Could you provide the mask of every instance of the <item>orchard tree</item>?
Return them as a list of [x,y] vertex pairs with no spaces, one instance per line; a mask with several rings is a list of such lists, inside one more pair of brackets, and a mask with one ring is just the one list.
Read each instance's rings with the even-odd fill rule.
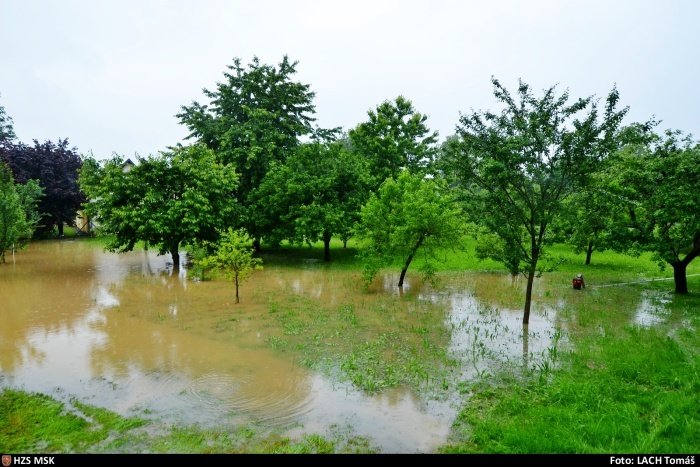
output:
[[371,172],[375,178],[375,189],[388,177],[397,177],[404,167],[414,173],[425,172],[434,159],[437,152],[437,132],[431,132],[426,124],[427,116],[417,112],[410,100],[400,96],[393,101],[383,101],[376,109],[368,111],[369,120],[349,131],[349,137],[354,149],[369,160]]
[[234,165],[241,176],[236,192],[237,197],[245,209],[244,216],[240,221],[255,238],[257,247],[260,233],[255,230],[256,210],[250,207],[249,194],[259,186],[273,162],[283,162],[299,143],[299,137],[311,133],[315,108],[312,102],[314,95],[309,85],[294,80],[297,64],[284,56],[278,66],[262,64],[257,57],[245,68],[240,59],[235,59],[224,74],[225,80],[217,84],[215,90],[203,90],[210,102],[203,104],[196,102],[184,107],[177,117],[190,131],[190,137],[197,139],[215,152],[220,162]]
[[427,179],[420,175],[411,174],[408,170],[403,170],[396,180],[389,178],[381,186],[376,194],[373,193],[361,212],[361,222],[358,228],[358,234],[365,242],[362,254],[365,278],[369,283],[381,267],[387,266],[398,260],[402,265],[398,286],[402,288],[406,272],[420,250],[424,255],[423,273],[429,277],[434,271],[432,261],[437,260],[437,249],[452,248],[458,246],[464,233],[463,214],[457,202],[441,180]]
[[63,225],[74,223],[77,212],[84,200],[83,195],[78,186],[78,175],[82,162],[76,148],[70,148],[68,140],[64,139],[55,143],[48,141],[41,143],[35,140],[33,146],[22,144],[0,146],[0,157],[12,170],[16,184],[26,184],[28,180],[37,180],[43,191],[43,196],[39,203],[38,209],[42,219],[39,231],[47,231],[57,226],[59,236],[63,236]]
[[247,278],[255,270],[262,269],[262,259],[253,257],[254,252],[251,238],[244,229],[234,230],[230,228],[221,235],[217,243],[215,253],[201,260],[201,266],[205,269],[213,269],[221,271],[235,282],[235,303],[240,303],[239,296],[239,284]]
[[626,235],[635,242],[635,247],[652,251],[661,265],[670,264],[674,271],[675,293],[688,294],[686,271],[688,264],[700,255],[700,168],[700,145],[677,131],[668,131],[663,137],[655,136],[640,144],[629,144],[620,151],[608,173],[611,192],[624,201],[625,210],[628,220]]
[[81,187],[90,199],[86,206],[87,213],[97,219],[103,232],[114,237],[106,247],[111,251],[131,251],[137,242],[144,241],[146,245],[158,247],[159,254],[171,253],[173,261],[173,269],[178,270],[180,262],[179,251],[180,246],[197,242],[217,240],[217,233],[235,213],[235,200],[232,193],[239,178],[231,165],[218,163],[212,151],[201,145],[184,147],[180,146],[154,157],[142,159],[130,170],[124,170],[124,160],[120,157],[114,158],[101,167],[94,161],[87,161],[81,175]]
[[622,234],[627,220],[624,211],[624,207],[619,198],[611,194],[605,185],[605,181],[598,173],[593,176],[591,185],[572,194],[564,200],[562,214],[553,226],[563,241],[571,245],[576,253],[585,253],[584,265],[590,265],[593,252],[611,249],[619,251],[625,249],[627,242]]
[[498,81],[493,77],[494,95],[504,107],[501,112],[478,112],[462,115],[457,128],[459,139],[452,141],[445,162],[458,182],[469,192],[470,204],[481,224],[498,237],[509,254],[500,256],[508,260],[510,268],[523,273],[527,279],[523,324],[528,325],[534,279],[542,270],[540,261],[545,253],[545,247],[552,242],[550,227],[557,216],[561,215],[565,199],[586,186],[590,175],[614,147],[614,135],[626,110],[618,111],[616,107],[619,97],[615,89],[608,95],[603,115],[599,115],[597,104],[593,97],[582,98],[570,103],[568,91],[558,95],[555,86],[545,90],[541,98],[534,96],[529,85],[521,81],[515,97]]
[[347,149],[339,142],[312,142],[301,145],[284,163],[274,164],[253,197],[258,215],[258,231],[268,232],[272,238],[287,239],[294,243],[313,242],[322,240],[324,244],[324,261],[331,261],[330,242],[333,235],[340,235],[347,238],[359,219],[360,210],[369,195],[370,177],[364,159]]

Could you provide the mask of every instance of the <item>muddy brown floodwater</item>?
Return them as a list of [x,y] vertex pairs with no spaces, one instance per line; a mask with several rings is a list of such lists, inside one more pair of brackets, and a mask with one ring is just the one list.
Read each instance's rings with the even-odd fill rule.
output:
[[[249,422],[296,434],[307,432],[323,434],[338,429],[366,438],[382,452],[429,452],[446,442],[457,411],[465,401],[456,393],[431,399],[407,389],[391,389],[374,396],[298,365],[291,356],[273,350],[268,341],[270,298],[283,294],[300,294],[325,304],[340,303],[354,293],[360,302],[380,295],[391,298],[396,293],[394,276],[387,276],[372,294],[363,290],[353,272],[328,270],[313,262],[301,268],[267,266],[242,285],[242,305],[234,307],[231,284],[220,281],[195,282],[187,279],[185,269],[176,277],[170,276],[166,257],[142,250],[120,255],[105,252],[93,242],[65,240],[34,243],[0,268],[0,385],[51,394],[59,398],[73,397],[127,415],[149,414],[165,422],[223,428]],[[444,326],[450,330],[449,350],[461,363],[458,378],[475,378],[497,361],[537,358],[559,337],[558,302],[542,305],[532,316],[528,339],[521,338],[519,296],[511,302],[498,299],[514,292],[508,275],[482,274],[454,276],[439,287],[422,286],[418,280],[404,288],[413,300],[394,299],[414,308],[416,303],[442,307]],[[234,337],[223,336],[216,324],[232,316],[240,322]]]

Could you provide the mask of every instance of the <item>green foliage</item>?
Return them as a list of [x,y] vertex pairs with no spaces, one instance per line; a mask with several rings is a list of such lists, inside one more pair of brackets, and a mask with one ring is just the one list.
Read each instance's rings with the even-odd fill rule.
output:
[[606,175],[611,192],[622,201],[627,217],[627,229],[622,232],[641,248],[654,252],[661,265],[670,264],[680,273],[676,283],[676,292],[686,293],[688,287],[684,285],[685,269],[690,262],[700,254],[700,192],[697,187],[700,179],[700,146],[678,132],[669,132],[663,137],[648,133],[641,143],[626,145],[617,155]]
[[41,189],[36,181],[31,180],[24,185],[15,185],[10,169],[4,163],[0,162],[0,263],[5,263],[5,251],[19,247],[20,240],[31,238],[39,219],[37,204],[42,193]]
[[501,244],[490,250],[497,253],[494,258],[507,263],[511,272],[522,271],[527,273],[529,284],[525,302],[524,323],[528,321],[532,280],[538,272],[538,265],[546,246],[553,242],[549,227],[562,212],[565,199],[588,184],[590,174],[596,170],[600,162],[614,147],[614,136],[625,111],[615,111],[619,95],[615,89],[608,96],[603,118],[599,119],[598,108],[592,96],[569,103],[568,91],[558,96],[554,87],[546,89],[542,98],[535,97],[526,83],[519,82],[517,100],[494,78],[494,95],[505,107],[501,113],[485,112],[462,115],[458,129],[459,139],[449,140],[442,163],[444,168],[468,193],[468,201],[475,221],[500,238]]
[[575,253],[586,252],[588,261],[593,251],[603,251],[609,249],[633,252],[633,245],[624,234],[626,221],[624,205],[619,198],[610,192],[606,178],[600,173],[595,173],[592,178],[590,185],[573,193],[563,200],[562,212],[553,225],[554,234],[560,239],[573,246]]
[[236,290],[236,303],[240,302],[238,290],[240,282],[244,281],[255,269],[262,269],[262,259],[253,257],[252,240],[244,229],[234,230],[230,228],[227,231],[222,233],[218,242],[215,253],[205,258],[201,262],[201,266],[205,269],[213,269],[222,270],[226,276],[235,282]]
[[30,239],[32,237],[34,230],[38,227],[41,220],[41,214],[39,211],[39,203],[44,194],[43,188],[40,185],[36,180],[29,180],[25,183],[15,185],[20,201],[24,211],[27,224],[27,230],[22,238]]
[[368,111],[369,121],[360,124],[348,133],[353,149],[369,160],[371,173],[375,178],[374,187],[378,187],[384,180],[390,177],[396,178],[404,167],[414,173],[420,173],[426,171],[435,158],[436,152],[437,132],[431,133],[426,124],[427,116],[416,112],[410,100],[399,95],[394,102],[384,101],[374,110]]
[[174,267],[178,267],[178,249],[180,245],[215,240],[218,232],[235,212],[236,204],[232,194],[238,178],[232,165],[218,163],[212,151],[200,145],[185,147],[179,147],[155,157],[141,159],[138,164],[127,170],[121,157],[115,157],[100,167],[95,161],[87,160],[80,175],[81,187],[91,200],[86,206],[87,213],[96,218],[103,232],[113,236],[106,248],[112,251],[131,251],[137,242],[144,241],[147,246],[156,246],[161,254],[169,252],[173,255]]
[[403,171],[396,180],[388,179],[384,182],[377,193],[372,195],[361,211],[361,222],[358,228],[358,235],[365,240],[366,245],[362,252],[365,280],[371,281],[379,269],[400,258],[403,265],[402,275],[399,286],[412,260],[419,250],[424,254],[423,271],[429,277],[434,271],[432,261],[438,258],[436,253],[438,248],[453,248],[458,246],[464,232],[463,213],[455,200],[440,180],[429,179]]
[[177,118],[191,131],[190,137],[195,138],[214,151],[221,162],[234,164],[240,175],[240,182],[236,190],[238,200],[247,211],[247,215],[239,219],[236,226],[246,225],[248,231],[257,236],[254,220],[259,216],[254,208],[250,208],[248,197],[252,190],[259,186],[273,162],[283,162],[298,144],[298,138],[312,131],[311,125],[315,109],[312,103],[314,95],[309,85],[294,81],[297,63],[284,56],[278,66],[262,64],[256,56],[246,69],[238,58],[228,68],[223,82],[217,84],[216,89],[203,91],[210,101],[207,105],[196,102],[183,107]]
[[348,238],[359,218],[359,212],[368,195],[369,175],[365,161],[358,155],[347,150],[340,142],[313,142],[299,146],[292,156],[283,163],[273,164],[260,187],[253,194],[256,210],[261,215],[256,219],[259,231],[267,232],[270,238],[279,240],[286,239],[296,244],[322,240],[328,245],[332,235],[340,235],[344,240]]

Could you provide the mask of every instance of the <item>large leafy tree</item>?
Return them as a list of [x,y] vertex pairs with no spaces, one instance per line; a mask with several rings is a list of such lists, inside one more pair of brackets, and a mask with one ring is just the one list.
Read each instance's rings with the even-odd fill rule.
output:
[[86,206],[88,214],[95,217],[104,232],[113,236],[107,248],[113,251],[130,251],[139,240],[157,248],[160,254],[171,253],[174,269],[178,269],[180,263],[179,250],[180,246],[201,241],[214,241],[217,237],[217,232],[235,212],[235,200],[232,193],[236,186],[238,177],[232,165],[218,162],[212,151],[201,145],[179,147],[156,156],[142,159],[130,170],[124,170],[124,160],[119,156],[106,162],[102,167],[93,160],[87,161],[81,174],[81,186],[90,199]]
[[348,132],[353,148],[369,160],[371,173],[375,176],[375,189],[388,177],[397,177],[403,167],[414,173],[424,172],[434,159],[437,152],[437,132],[431,132],[426,124],[427,116],[416,111],[411,101],[400,95],[393,101],[383,101],[376,109],[367,111],[369,119]]
[[358,228],[358,234],[365,242],[362,254],[364,266],[365,279],[370,282],[381,267],[387,266],[396,261],[401,261],[401,270],[398,287],[402,287],[407,271],[413,260],[420,251],[425,255],[424,272],[427,276],[433,273],[432,263],[438,259],[437,253],[441,249],[457,247],[464,233],[463,214],[455,199],[441,180],[428,179],[405,170],[395,179],[389,178],[382,184],[377,193],[373,193],[361,212],[361,222]]
[[203,90],[210,102],[203,104],[196,102],[184,107],[177,117],[191,131],[190,136],[197,139],[216,152],[218,159],[224,163],[233,163],[240,174],[240,182],[237,188],[237,197],[245,209],[242,222],[255,238],[260,238],[260,232],[255,231],[255,219],[258,213],[250,207],[249,195],[262,181],[273,162],[283,162],[299,143],[299,136],[311,133],[315,108],[312,102],[314,95],[309,86],[295,80],[296,64],[285,56],[277,66],[262,64],[257,57],[246,67],[237,58],[224,74],[225,80],[217,84],[214,90]]
[[285,162],[274,164],[253,197],[258,213],[258,230],[268,232],[272,238],[287,239],[295,243],[324,241],[324,261],[330,261],[330,240],[334,234],[347,239],[359,218],[359,211],[369,195],[370,178],[365,159],[350,151],[340,142],[322,142],[316,141],[300,145]]
[[63,224],[73,224],[77,211],[84,200],[83,195],[78,186],[78,173],[82,164],[81,158],[77,152],[76,148],[70,148],[68,140],[64,139],[55,143],[48,141],[41,143],[35,140],[33,146],[22,144],[15,144],[0,146],[0,157],[11,169],[18,184],[25,184],[30,180],[37,180],[44,192],[38,208],[42,219],[39,230],[50,230],[56,225],[59,235],[63,235]]
[[20,240],[30,238],[36,225],[38,217],[36,209],[36,204],[41,194],[41,189],[35,181],[31,180],[25,185],[18,185],[14,183],[12,172],[4,163],[0,162],[0,263],[5,263],[5,251],[18,246]]
[[611,194],[624,201],[624,211],[628,219],[627,228],[619,233],[634,242],[633,247],[653,251],[661,265],[670,264],[674,271],[675,293],[688,294],[686,271],[688,264],[700,255],[700,164],[700,145],[676,131],[669,131],[663,136],[654,135],[635,144],[629,144],[620,151],[607,172]]
[[500,113],[486,111],[462,115],[457,127],[459,139],[452,141],[446,164],[470,195],[471,204],[483,226],[498,237],[507,254],[496,259],[506,259],[511,272],[523,272],[527,278],[523,325],[528,325],[534,277],[542,270],[540,262],[545,253],[545,247],[552,241],[550,227],[555,218],[561,214],[564,200],[588,183],[589,175],[595,171],[599,162],[614,148],[614,135],[626,110],[615,110],[619,97],[615,89],[608,95],[603,115],[599,115],[597,104],[593,97],[582,98],[570,103],[568,91],[558,95],[555,87],[546,89],[542,97],[535,97],[527,84],[521,81],[515,97],[494,78],[492,82],[496,99],[504,106]]

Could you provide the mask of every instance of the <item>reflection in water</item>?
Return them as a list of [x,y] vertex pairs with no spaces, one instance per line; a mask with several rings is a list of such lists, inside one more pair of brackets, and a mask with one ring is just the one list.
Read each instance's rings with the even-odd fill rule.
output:
[[[0,366],[3,376],[0,383],[55,395],[67,394],[123,414],[138,413],[146,409],[168,422],[228,426],[250,422],[290,429],[291,433],[325,432],[334,426],[350,427],[354,434],[367,437],[385,452],[428,452],[445,442],[462,399],[423,400],[406,389],[394,389],[371,397],[347,384],[340,384],[296,364],[290,356],[272,351],[263,331],[268,327],[270,298],[280,294],[301,294],[329,307],[350,302],[360,307],[382,295],[399,293],[395,276],[384,277],[380,289],[362,293],[359,273],[322,268],[312,263],[296,269],[267,267],[241,286],[242,305],[235,305],[232,286],[225,281],[187,282],[185,267],[174,277],[165,257],[142,251],[119,255],[106,253],[88,241],[36,242],[18,258],[15,266],[0,267],[0,323]],[[477,274],[459,277],[436,290],[412,276],[405,284],[397,303],[407,311],[429,305],[444,308],[445,324],[453,332],[449,351],[463,363],[462,378],[474,378],[500,363],[525,358],[531,366],[548,348],[558,324],[558,310],[564,304],[542,305],[532,313],[529,331],[523,335],[520,323],[521,311],[503,299],[519,286],[503,275]],[[221,325],[235,320],[235,329]]]
[[648,327],[660,324],[666,320],[669,315],[667,307],[671,300],[667,294],[646,290],[642,293],[642,297],[633,318],[633,324],[645,327]]

